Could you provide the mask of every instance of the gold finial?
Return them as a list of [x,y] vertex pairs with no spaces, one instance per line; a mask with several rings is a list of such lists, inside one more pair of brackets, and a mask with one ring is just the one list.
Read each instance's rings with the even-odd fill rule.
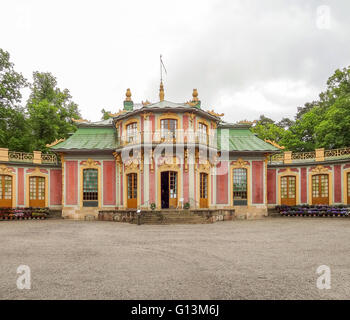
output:
[[159,95],[160,101],[164,101],[164,87],[162,82],[162,80],[160,84]]
[[191,101],[196,102],[198,101],[198,93],[197,89],[193,89],[193,94],[192,92],[193,100]]
[[224,113],[218,114],[220,113],[217,113],[213,110],[209,111],[208,112],[208,113],[214,116],[219,117],[223,117],[224,115]]
[[132,95],[129,87],[126,92],[126,97],[125,101],[133,101],[131,99],[131,95]]

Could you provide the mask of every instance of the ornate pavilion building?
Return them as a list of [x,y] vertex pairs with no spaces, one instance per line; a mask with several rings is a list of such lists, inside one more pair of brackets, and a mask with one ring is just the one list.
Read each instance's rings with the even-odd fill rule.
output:
[[236,215],[244,215],[249,218],[267,215],[267,207],[279,204],[321,204],[350,203],[350,149],[328,150],[319,149],[314,152],[295,154],[287,151],[282,154],[279,146],[272,142],[259,139],[250,130],[250,124],[243,122],[234,124],[226,123],[222,120],[223,115],[202,109],[197,90],[193,90],[192,99],[184,104],[164,100],[164,88],[161,82],[159,93],[159,101],[155,103],[145,102],[137,104],[132,101],[131,92],[127,90],[123,109],[108,120],[91,123],[83,120],[78,121],[78,130],[66,140],[59,140],[50,145],[53,154],[42,154],[36,151],[31,155],[0,149],[0,207],[46,207],[62,209],[63,218],[84,219],[86,215],[98,215],[99,211],[118,210],[180,210],[184,208],[214,210],[231,210]]

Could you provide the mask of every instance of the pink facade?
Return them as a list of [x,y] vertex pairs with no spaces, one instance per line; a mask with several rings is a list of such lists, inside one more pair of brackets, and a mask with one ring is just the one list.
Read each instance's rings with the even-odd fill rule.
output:
[[65,185],[66,193],[65,191],[66,197],[66,205],[78,205],[78,161],[66,161],[65,163],[66,169]]
[[226,161],[221,161],[218,165],[217,170],[216,183],[216,187],[217,195],[216,193],[217,199],[217,204],[228,204],[228,167],[229,163]]
[[116,168],[115,161],[103,161],[103,204],[106,205],[116,205],[116,182],[115,184]]
[[18,205],[23,205],[25,204],[24,191],[24,169],[22,168],[18,168]]
[[276,194],[276,170],[274,169],[268,169],[267,172],[267,195],[268,203],[272,203],[273,204],[277,203]]
[[264,162],[262,161],[252,161],[252,195],[253,193],[252,202],[255,204],[263,204],[264,202],[264,173],[263,175]]
[[61,169],[51,169],[50,172],[50,199],[50,205],[61,205],[62,201],[62,173]]

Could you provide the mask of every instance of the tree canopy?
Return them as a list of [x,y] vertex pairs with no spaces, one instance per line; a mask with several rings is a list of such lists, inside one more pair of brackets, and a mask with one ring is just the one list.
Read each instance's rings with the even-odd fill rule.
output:
[[285,146],[286,150],[297,151],[311,151],[317,148],[322,148],[329,149],[346,147],[350,147],[350,66],[341,70],[337,69],[327,82],[327,87],[325,91],[321,92],[317,101],[308,102],[302,107],[298,107],[294,121],[286,118],[277,123],[263,115],[252,129],[260,138],[273,140],[281,145]]

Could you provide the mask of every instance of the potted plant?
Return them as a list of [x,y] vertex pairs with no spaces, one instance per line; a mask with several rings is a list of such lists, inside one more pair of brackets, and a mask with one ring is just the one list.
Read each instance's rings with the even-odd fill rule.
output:
[[151,202],[150,207],[153,212],[156,208],[156,204],[155,203],[152,203]]

